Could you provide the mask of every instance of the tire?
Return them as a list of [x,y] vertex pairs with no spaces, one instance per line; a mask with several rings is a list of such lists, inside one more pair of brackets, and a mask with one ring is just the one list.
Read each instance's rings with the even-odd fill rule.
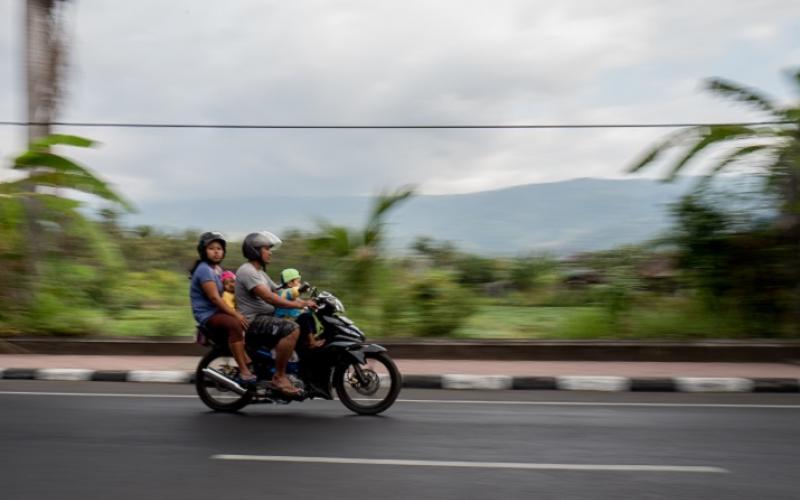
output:
[[233,373],[238,373],[238,369],[234,359],[228,353],[218,349],[213,349],[201,359],[196,370],[195,377],[195,387],[198,395],[205,405],[215,411],[224,412],[234,412],[241,409],[251,402],[254,394],[249,391],[242,395],[236,393],[207,378],[203,372],[203,368],[211,368],[229,375]]
[[[333,383],[339,400],[350,410],[361,415],[376,415],[388,409],[395,401],[401,389],[402,381],[400,373],[392,359],[384,352],[369,352],[364,354],[366,363],[360,366],[371,380],[369,386],[363,387],[355,377],[355,362],[337,367],[334,373]],[[388,382],[388,388],[384,387]]]

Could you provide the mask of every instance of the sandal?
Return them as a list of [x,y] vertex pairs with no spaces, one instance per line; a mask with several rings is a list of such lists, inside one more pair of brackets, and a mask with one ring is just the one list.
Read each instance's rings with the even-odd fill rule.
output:
[[303,390],[299,388],[294,387],[294,391],[289,391],[285,389],[279,387],[270,381],[267,386],[272,390],[282,396],[289,399],[296,399],[301,398],[304,394]]
[[248,377],[244,377],[240,374],[233,378],[235,382],[244,387],[247,387],[253,385],[257,382],[258,378],[254,373]]

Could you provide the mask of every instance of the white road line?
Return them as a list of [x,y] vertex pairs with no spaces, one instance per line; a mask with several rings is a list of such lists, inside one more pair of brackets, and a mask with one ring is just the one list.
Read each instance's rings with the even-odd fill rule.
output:
[[340,464],[404,466],[429,467],[480,468],[501,469],[546,470],[601,471],[644,472],[722,473],[731,473],[727,469],[716,467],[702,466],[655,465],[583,464],[522,463],[508,462],[484,462],[382,459],[327,457],[282,456],[254,455],[237,455],[221,454],[211,456],[210,459],[217,460],[251,461]]
[[51,392],[29,391],[0,391],[0,395],[47,396],[59,396],[82,397],[118,397],[123,398],[127,397],[132,398],[189,398],[198,399],[198,396],[194,395],[153,394],[117,393],[89,393],[67,392]]
[[724,408],[769,408],[800,409],[800,405],[762,404],[705,403],[659,403],[637,402],[590,402],[568,401],[540,401],[484,400],[429,400],[399,399],[396,401],[400,403],[431,404],[455,404],[498,405],[547,406],[612,406],[635,407],[671,407]]
[[[432,400],[410,399],[398,399],[397,403],[429,404],[484,405],[535,406],[565,406],[612,407],[616,406],[623,407],[650,407],[727,408],[782,409],[800,409],[800,405],[760,404],[736,404],[690,403],[602,402],[552,401],[519,401],[501,400],[497,401],[485,400]],[[190,399],[198,399],[197,395],[159,394],[112,393],[47,392],[33,391],[0,391],[0,395],[47,396],[94,397],[167,398]]]

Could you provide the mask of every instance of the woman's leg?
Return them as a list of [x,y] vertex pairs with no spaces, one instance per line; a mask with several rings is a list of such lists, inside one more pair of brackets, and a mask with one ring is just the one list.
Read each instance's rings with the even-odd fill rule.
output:
[[244,345],[244,334],[241,325],[235,317],[222,313],[216,313],[206,323],[207,328],[223,332],[227,335],[228,344],[233,356],[239,367],[241,377],[247,379],[255,377],[248,367],[248,359]]

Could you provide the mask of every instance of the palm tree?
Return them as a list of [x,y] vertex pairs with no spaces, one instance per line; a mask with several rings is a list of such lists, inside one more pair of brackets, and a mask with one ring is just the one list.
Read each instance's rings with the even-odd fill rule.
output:
[[[685,147],[671,165],[665,180],[671,181],[689,164],[697,161],[701,154],[719,146],[726,146],[725,155],[709,168],[702,183],[724,170],[742,164],[745,160],[757,158],[757,164],[766,176],[768,189],[777,194],[781,201],[779,226],[785,229],[794,230],[800,228],[800,103],[784,107],[777,105],[774,100],[758,91],[728,80],[713,78],[708,80],[706,86],[709,91],[723,97],[743,102],[770,116],[769,122],[761,125],[719,125],[699,126],[680,130],[669,135],[650,149],[627,170],[634,173],[652,165],[666,152]],[[800,97],[800,68],[789,75],[796,92]]]
[[[98,197],[120,207],[126,211],[134,211],[132,204],[114,191],[87,168],[63,156],[51,152],[51,146],[65,145],[79,147],[90,147],[95,144],[92,140],[76,136],[55,134],[34,140],[28,150],[14,159],[12,169],[28,172],[27,177],[17,181],[0,183],[0,209],[9,209],[17,203],[23,207],[20,224],[7,220],[9,232],[14,228],[21,229],[24,235],[21,241],[24,249],[21,253],[24,264],[22,283],[27,283],[23,300],[34,301],[40,283],[42,255],[50,249],[46,227],[61,227],[63,220],[84,219],[76,209],[81,203],[65,195],[65,188]],[[7,207],[3,208],[2,203],[8,203]]]
[[[97,177],[87,168],[63,156],[50,152],[50,147],[58,145],[66,145],[80,147],[92,147],[95,143],[91,139],[70,135],[53,134],[33,141],[29,150],[14,159],[13,169],[28,171],[28,176],[20,181],[3,183],[2,192],[7,196],[27,197],[32,196],[45,199],[53,197],[63,198],[61,189],[70,189],[96,196],[121,207],[128,212],[135,210],[132,204],[116,193],[103,181]],[[52,193],[46,193],[41,188],[56,190]]]
[[317,236],[310,241],[312,251],[328,253],[334,257],[350,262],[352,266],[346,278],[349,285],[358,288],[369,286],[376,262],[380,256],[381,246],[385,238],[385,219],[389,211],[415,194],[415,187],[405,186],[393,191],[383,192],[375,198],[366,224],[361,230],[334,225],[324,221],[319,223],[320,229]]

